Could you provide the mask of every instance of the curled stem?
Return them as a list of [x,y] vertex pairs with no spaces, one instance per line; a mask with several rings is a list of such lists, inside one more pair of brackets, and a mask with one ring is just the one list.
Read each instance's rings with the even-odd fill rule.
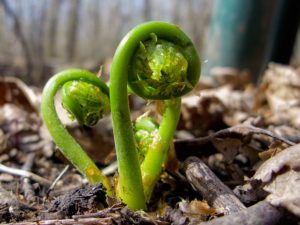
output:
[[[158,179],[167,155],[168,148],[172,140],[173,134],[176,128],[180,112],[180,97],[189,92],[198,81],[200,73],[200,61],[196,51],[190,39],[176,26],[168,23],[155,21],[142,24],[130,31],[123,39],[119,45],[115,53],[111,69],[110,94],[111,108],[115,141],[120,175],[118,185],[117,192],[120,198],[132,209],[144,209],[147,201],[150,197],[155,183]],[[137,148],[135,141],[131,122],[127,94],[127,83],[132,92],[145,99],[160,100],[164,100],[165,107],[163,117],[156,137],[153,144],[149,145],[145,158],[140,168],[138,157]]]
[[76,69],[69,69],[71,70],[66,70],[55,75],[49,80],[44,88],[43,93],[42,99],[41,108],[42,117],[46,126],[54,141],[61,151],[70,162],[87,178],[90,183],[96,183],[101,182],[106,189],[108,196],[112,196],[112,191],[108,180],[106,176],[104,176],[95,164],[85,152],[82,148],[67,131],[64,126],[61,122],[58,116],[55,108],[54,99],[57,92],[63,85],[70,81],[80,81],[92,84],[99,88],[105,95],[109,96],[109,90],[105,83],[101,80],[94,74],[84,70]]

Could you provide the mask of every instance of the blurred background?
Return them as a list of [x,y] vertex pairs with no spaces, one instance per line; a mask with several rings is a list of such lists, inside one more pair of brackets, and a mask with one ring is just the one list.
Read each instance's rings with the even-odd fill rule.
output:
[[63,69],[74,67],[82,68],[97,72],[102,64],[104,67],[104,73],[109,74],[109,66],[115,50],[120,40],[131,28],[144,21],[157,20],[163,20],[179,25],[191,38],[195,44],[202,58],[202,76],[208,76],[219,67],[230,67],[246,71],[251,74],[253,81],[258,80],[260,75],[270,60],[280,63],[297,65],[300,61],[300,38],[299,31],[300,1],[294,0],[287,1],[283,0],[184,0],[49,0],[28,0],[24,1],[16,0],[0,0],[0,76],[17,76],[28,84],[42,87],[50,76]]

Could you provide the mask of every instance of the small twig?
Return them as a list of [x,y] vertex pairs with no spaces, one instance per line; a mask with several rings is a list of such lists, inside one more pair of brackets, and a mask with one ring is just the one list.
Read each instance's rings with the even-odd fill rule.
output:
[[28,154],[25,162],[22,167],[22,170],[29,171],[32,169],[34,161],[36,154],[33,152],[32,152]]
[[[24,179],[23,177],[22,189],[24,190],[24,194],[25,198],[28,202],[34,202],[36,199],[36,195],[35,197],[34,191],[29,178],[25,177]],[[26,161],[22,167],[23,170],[25,171],[29,171],[32,169],[34,161],[36,154],[33,152],[27,155]]]
[[107,208],[105,209],[95,213],[91,213],[79,215],[73,215],[72,217],[73,219],[86,218],[95,218],[95,217],[99,218],[108,217],[106,216],[110,213],[113,213],[122,209],[123,207],[124,209],[124,204],[117,204],[115,205],[111,206],[113,207]]
[[51,191],[53,190],[57,183],[67,171],[68,170],[70,166],[68,165],[66,165],[64,169],[62,171],[53,182],[47,191],[46,196],[48,197]]
[[287,144],[292,146],[297,144],[283,137],[281,137],[275,134],[270,131],[260,128],[248,125],[237,125],[232,127],[224,129],[205,137],[201,137],[192,139],[188,139],[174,140],[175,144],[185,143],[201,145],[211,142],[216,138],[237,138],[242,139],[248,137],[251,135],[258,134],[262,134],[273,138],[281,141]]
[[[174,140],[175,149],[188,149],[188,152],[184,151],[177,151],[177,155],[181,160],[191,155],[191,152],[197,155],[199,154],[204,155],[211,155],[216,150],[213,146],[215,145],[215,141],[219,139],[233,138],[241,141],[241,144],[246,145],[251,143],[252,137],[256,134],[260,134],[271,137],[275,139],[279,140],[291,146],[295,145],[295,143],[285,138],[279,136],[267,130],[266,130],[249,125],[240,124],[242,125],[238,125],[218,131],[208,136],[191,139],[186,139]],[[199,146],[204,146],[201,148],[201,152],[199,152]]]
[[118,164],[116,160],[115,162],[113,162],[108,166],[102,169],[102,173],[106,176],[113,174],[118,168]]
[[[278,140],[292,146],[297,144],[283,137],[281,137],[275,134],[268,130],[256,127],[249,125],[245,125],[241,124],[243,125],[237,125],[230,128],[228,128],[228,130],[229,132],[234,134],[237,133],[245,136],[247,135],[260,134],[265,135]],[[219,136],[222,136],[222,132],[221,133],[220,131]]]
[[197,225],[195,224],[202,225],[241,225],[239,224],[248,225],[258,224],[265,225],[273,225],[280,224],[280,219],[282,219],[284,215],[284,211],[280,208],[277,208],[272,205],[266,201],[262,201],[250,207],[245,210],[235,213],[206,222],[195,223],[191,223],[191,225]]
[[51,184],[52,183],[48,180],[42,177],[31,172],[19,169],[13,168],[8,167],[2,164],[0,164],[0,171],[23,177],[27,177],[28,178],[36,181],[42,184],[47,186]]
[[56,224],[65,225],[72,225],[76,224],[89,225],[105,225],[110,224],[111,218],[83,218],[81,219],[62,219],[46,220],[42,220],[34,222],[28,222],[14,223],[14,225],[58,225]]
[[189,182],[198,192],[200,192],[204,199],[207,200],[210,205],[225,214],[229,214],[233,212],[237,212],[246,208],[241,202],[234,194],[215,174],[199,159],[195,157],[190,157],[185,161],[184,165],[184,171]]

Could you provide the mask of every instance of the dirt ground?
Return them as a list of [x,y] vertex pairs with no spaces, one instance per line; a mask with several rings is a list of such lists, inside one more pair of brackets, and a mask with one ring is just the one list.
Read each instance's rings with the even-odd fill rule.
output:
[[[39,111],[41,95],[41,90],[28,86],[16,78],[8,77],[0,77],[0,222],[15,224],[171,224],[179,225],[198,224],[299,224],[300,218],[300,116],[300,69],[276,64],[270,64],[258,86],[253,84],[247,72],[226,68],[215,68],[213,77],[203,78],[191,94],[182,98],[182,112],[168,162],[155,189],[151,200],[146,211],[133,212],[115,199],[107,199],[102,185],[91,186],[62,155],[55,146],[42,122]],[[108,177],[113,181],[117,169],[111,121],[110,117],[105,118],[92,128],[83,127],[70,121],[60,105],[58,96],[57,110],[69,131],[83,147]],[[155,103],[146,103],[138,99],[131,99],[133,117],[157,109]]]

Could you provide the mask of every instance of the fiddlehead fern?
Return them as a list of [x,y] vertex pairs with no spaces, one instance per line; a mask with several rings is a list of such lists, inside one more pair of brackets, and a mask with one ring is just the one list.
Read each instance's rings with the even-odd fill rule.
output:
[[95,75],[87,71],[78,69],[71,69],[59,73],[55,75],[49,80],[44,88],[43,93],[41,107],[41,111],[44,122],[55,143],[70,162],[88,179],[90,183],[95,183],[99,182],[103,183],[108,195],[111,196],[112,192],[108,179],[104,176],[94,163],[81,147],[66,130],[64,126],[59,119],[55,108],[54,101],[55,96],[58,90],[63,86],[62,96],[63,104],[70,114],[77,119],[79,122],[89,126],[93,125],[108,111],[109,105],[109,90],[105,83]]
[[[198,81],[200,72],[200,61],[196,51],[191,41],[177,26],[162,22],[150,22],[138,26],[129,32],[121,42],[116,51],[113,60],[111,71],[110,91],[111,107],[115,140],[120,175],[117,192],[120,198],[132,209],[140,209],[145,208],[145,200],[150,198],[152,191],[162,169],[180,114],[180,96],[189,92]],[[148,149],[140,168],[138,157],[129,111],[127,95],[127,84],[134,93],[145,99],[160,100],[164,100],[164,110],[163,117],[158,129],[157,135]]]
[[62,88],[62,103],[63,107],[67,110],[71,118],[71,119],[75,119],[81,124],[88,126],[92,126],[96,125],[99,120],[106,114],[110,111],[109,108],[109,97],[105,94],[96,86],[92,84],[80,81],[71,81],[64,84]]

